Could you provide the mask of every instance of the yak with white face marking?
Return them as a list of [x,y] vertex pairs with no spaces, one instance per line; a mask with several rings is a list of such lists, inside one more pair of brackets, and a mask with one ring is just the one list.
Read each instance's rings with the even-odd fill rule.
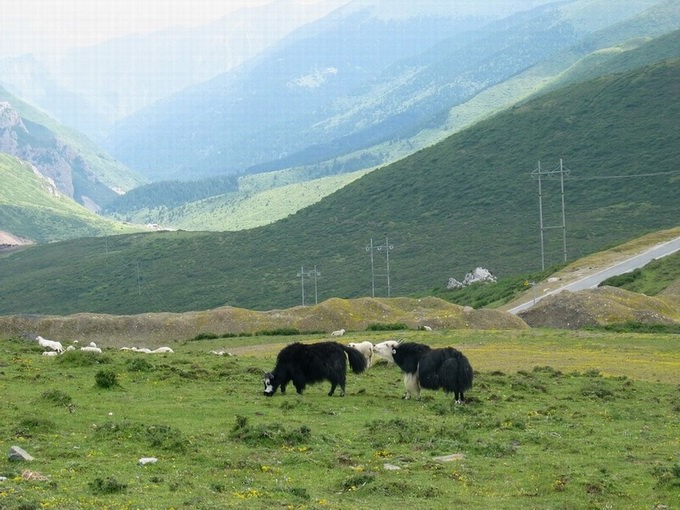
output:
[[328,395],[332,397],[337,386],[340,386],[340,395],[344,397],[346,380],[346,366],[348,361],[353,372],[357,374],[362,373],[366,368],[366,360],[359,350],[331,341],[312,344],[303,344],[298,342],[288,345],[279,352],[274,370],[264,375],[264,396],[273,396],[278,387],[284,395],[287,384],[292,381],[298,394],[302,394],[307,384],[312,384],[326,380],[332,384]]
[[447,393],[453,393],[456,403],[462,403],[464,399],[464,392],[472,388],[473,378],[473,370],[466,356],[456,349],[451,347],[432,349],[427,345],[410,342],[395,345],[391,351],[393,360],[404,372],[404,383],[406,387],[406,399],[413,393],[416,399],[420,399],[420,388],[435,390],[442,389]]

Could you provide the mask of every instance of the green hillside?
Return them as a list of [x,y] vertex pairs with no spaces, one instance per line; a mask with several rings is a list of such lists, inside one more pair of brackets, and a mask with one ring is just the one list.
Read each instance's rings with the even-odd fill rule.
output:
[[[677,226],[680,215],[680,133],[676,126],[680,113],[680,61],[674,60],[634,71],[568,87],[504,112],[413,156],[367,175],[295,215],[267,227],[232,233],[172,232],[77,240],[34,247],[0,260],[0,313],[68,313],[86,311],[118,313],[197,310],[229,305],[259,310],[294,306],[301,302],[300,268],[311,269],[315,264],[320,273],[317,299],[371,295],[370,238],[377,247],[389,238],[391,296],[410,295],[445,285],[450,276],[459,279],[476,266],[486,267],[499,277],[541,270],[537,182],[530,177],[540,159],[544,171],[554,170],[561,158],[570,172],[564,187],[568,259],[572,260],[655,230]],[[544,225],[555,226],[560,218],[560,180],[543,179]],[[546,231],[545,250],[547,266],[562,263],[562,238],[558,229]],[[387,295],[385,250],[374,250],[376,296]],[[307,303],[314,292],[307,277]]]
[[[369,169],[356,172],[325,177],[307,181],[286,183],[289,172],[281,171],[243,176],[237,179],[239,191],[226,193],[172,207],[165,205],[138,209],[112,215],[113,217],[142,224],[155,223],[176,229],[200,230],[236,231],[267,225],[293,214],[303,208],[315,203],[365,174]],[[164,184],[160,183],[143,186],[146,188]],[[118,202],[124,200],[125,194]],[[129,194],[133,194],[138,190],[134,190]]]
[[41,243],[73,238],[140,231],[139,227],[134,227],[100,217],[81,206],[69,198],[57,192],[55,187],[44,178],[36,174],[30,166],[14,157],[0,153],[0,219],[0,230]]
[[655,296],[680,283],[680,251],[676,253],[651,262],[643,268],[636,269],[627,273],[612,277],[602,282],[600,286],[612,286],[619,287],[634,292],[644,294],[648,296]]
[[[272,172],[239,177],[239,191],[177,207],[133,208],[113,217],[139,223],[157,223],[176,228],[207,230],[236,230],[269,224],[307,206],[352,181],[359,175],[371,170],[374,161],[395,161],[413,153],[415,149],[429,146],[499,111],[532,97],[539,96],[575,83],[591,80],[606,75],[630,71],[657,62],[680,57],[680,30],[669,31],[676,27],[680,18],[680,3],[666,2],[646,11],[632,20],[595,33],[579,46],[568,49],[512,78],[485,90],[468,101],[451,109],[445,123],[437,128],[424,130],[414,137],[378,145],[329,161]],[[346,174],[345,167],[357,166],[359,161],[368,169]]]

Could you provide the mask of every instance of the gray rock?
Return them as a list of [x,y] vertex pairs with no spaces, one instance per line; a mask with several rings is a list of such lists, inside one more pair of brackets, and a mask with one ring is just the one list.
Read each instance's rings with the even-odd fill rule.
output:
[[35,459],[24,450],[17,446],[12,446],[9,451],[8,458],[11,461],[31,461]]

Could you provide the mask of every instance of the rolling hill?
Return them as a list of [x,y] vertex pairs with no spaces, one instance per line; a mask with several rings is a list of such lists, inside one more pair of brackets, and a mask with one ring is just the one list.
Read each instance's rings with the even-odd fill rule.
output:
[[[505,111],[410,157],[366,175],[315,204],[272,225],[235,233],[180,232],[113,236],[103,239],[84,239],[33,247],[0,259],[0,313],[72,313],[78,311],[117,313],[201,310],[226,305],[262,310],[293,306],[301,300],[300,268],[316,266],[321,273],[318,283],[319,299],[360,297],[371,294],[370,239],[376,247],[387,241],[392,296],[406,296],[444,285],[450,276],[460,278],[473,267],[484,266],[500,277],[536,270],[540,265],[537,183],[530,177],[539,159],[550,170],[562,159],[570,173],[565,183],[566,229],[570,260],[643,234],[677,225],[680,139],[676,126],[679,113],[680,60],[669,60],[648,67],[569,86]],[[560,182],[545,180],[543,189],[544,215],[549,226],[559,217]],[[387,295],[385,250],[373,252],[377,296]],[[545,246],[548,264],[561,263],[562,239],[548,232]]]

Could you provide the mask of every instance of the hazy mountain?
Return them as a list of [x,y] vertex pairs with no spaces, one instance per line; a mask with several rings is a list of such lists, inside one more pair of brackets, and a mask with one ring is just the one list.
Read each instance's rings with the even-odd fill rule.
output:
[[[178,188],[177,196],[164,195],[166,202],[150,205],[158,196],[151,192],[153,185],[141,187],[123,197],[117,198],[104,213],[113,212],[115,217],[139,223],[158,223],[166,226],[191,230],[238,230],[272,223],[316,202],[371,170],[364,170],[323,177],[323,165],[311,166],[234,177],[234,188],[225,193],[192,201],[187,199],[186,188],[196,185],[185,181],[185,186]],[[535,83],[541,83],[540,95],[561,86],[609,74],[632,70],[669,59],[680,58],[680,29],[654,39],[635,37],[620,44],[602,48],[602,42],[588,44],[589,48],[582,50],[570,49],[476,96],[472,100],[452,109],[446,122],[452,129],[459,129],[491,112],[493,105],[513,104],[535,90]],[[446,131],[444,127],[412,140],[412,147],[443,136]],[[626,32],[626,27],[619,26],[613,29],[598,32],[591,38],[608,41],[610,31]],[[365,151],[380,151],[382,147],[378,146]],[[566,66],[567,71],[558,72]],[[660,29],[661,23],[654,26]]]
[[95,211],[118,195],[143,183],[145,179],[129,169],[97,147],[83,135],[65,127],[41,112],[10,94],[0,86],[0,153],[12,155],[33,165],[39,173],[50,179],[61,193]]
[[[671,59],[654,65],[569,86],[512,108],[400,161],[370,173],[290,217],[265,227],[239,232],[175,232],[83,239],[33,247],[0,259],[0,313],[73,313],[79,311],[122,313],[197,310],[229,305],[255,309],[287,308],[300,302],[300,267],[319,269],[319,298],[368,296],[371,292],[371,265],[367,247],[372,238],[375,246],[389,244],[391,297],[425,294],[480,265],[501,277],[541,270],[537,182],[530,175],[540,161],[545,172],[556,168],[561,158],[569,174],[565,182],[566,230],[569,261],[649,232],[677,226],[680,209],[678,198],[678,170],[680,163],[679,101],[680,59]],[[546,225],[556,225],[560,215],[560,181],[545,179],[542,192]],[[547,265],[562,263],[562,237],[554,229],[546,234],[545,250]],[[375,252],[376,295],[386,296],[385,250]]]
[[[654,6],[669,3],[656,0],[638,0],[615,5],[603,0],[574,0],[547,4],[493,21],[466,11],[458,14],[384,17],[374,5],[352,4],[300,29],[240,68],[170,97],[118,124],[107,145],[114,155],[151,178],[194,178],[199,175],[261,171],[332,161],[379,144],[398,143],[424,130],[439,127],[446,119],[450,109],[583,41],[594,33],[632,19]],[[376,154],[346,162],[337,171],[350,171],[385,162],[392,154]]]
[[128,36],[112,40],[90,47],[67,49],[59,52],[0,59],[0,84],[19,97],[40,107],[62,122],[96,139],[103,135],[111,123],[179,90],[204,81],[244,63],[296,28],[324,15],[347,1],[337,0],[309,3],[292,0],[279,0],[267,5],[239,10],[215,22],[195,28],[176,27],[150,34]]

